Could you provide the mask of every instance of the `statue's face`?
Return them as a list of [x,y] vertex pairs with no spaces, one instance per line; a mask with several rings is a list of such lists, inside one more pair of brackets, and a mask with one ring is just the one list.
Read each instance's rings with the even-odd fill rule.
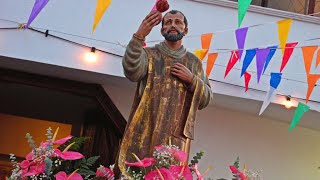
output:
[[184,35],[186,35],[188,31],[188,29],[185,24],[184,21],[184,17],[181,13],[171,14],[170,13],[166,15],[163,20],[163,27],[161,28],[161,32],[167,41],[176,42],[182,39]]

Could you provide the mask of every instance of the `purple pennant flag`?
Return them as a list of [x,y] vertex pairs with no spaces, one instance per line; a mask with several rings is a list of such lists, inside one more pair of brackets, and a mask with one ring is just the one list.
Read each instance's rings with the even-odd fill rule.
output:
[[30,27],[29,26],[32,22],[37,16],[44,7],[45,7],[49,0],[36,0],[31,13],[29,19],[27,23],[26,28]]
[[248,29],[248,27],[244,27],[246,28],[242,28],[238,29],[235,31],[237,42],[238,47],[239,51],[238,50],[239,54],[239,60],[240,62],[243,51],[245,42]]
[[270,50],[269,48],[264,48],[266,49],[257,49],[256,54],[256,59],[257,73],[258,83],[259,83],[262,72],[267,58]]

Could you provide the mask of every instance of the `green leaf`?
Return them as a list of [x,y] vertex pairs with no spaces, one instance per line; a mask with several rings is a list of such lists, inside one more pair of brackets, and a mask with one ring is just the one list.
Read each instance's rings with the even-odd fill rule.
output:
[[88,158],[86,162],[86,165],[90,166],[94,165],[96,161],[101,157],[99,156],[94,156],[89,158]]

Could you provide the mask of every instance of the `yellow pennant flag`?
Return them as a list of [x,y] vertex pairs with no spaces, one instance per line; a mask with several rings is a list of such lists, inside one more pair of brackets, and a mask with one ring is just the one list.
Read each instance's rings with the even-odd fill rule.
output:
[[286,20],[282,20],[277,22],[278,26],[278,33],[280,44],[280,48],[282,48],[282,53],[284,56],[285,48],[285,47],[287,40],[290,28],[292,21],[292,19],[284,19]]
[[194,51],[195,56],[196,56],[201,60],[203,60],[207,53],[208,53],[208,49],[198,49]]
[[92,29],[92,31],[93,33],[96,27],[103,15],[106,10],[109,6],[111,4],[112,0],[97,0],[96,11],[94,21],[94,23]]

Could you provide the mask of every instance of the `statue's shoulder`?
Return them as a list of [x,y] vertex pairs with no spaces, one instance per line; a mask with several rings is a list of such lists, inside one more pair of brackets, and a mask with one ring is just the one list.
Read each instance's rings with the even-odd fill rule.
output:
[[158,56],[160,54],[160,50],[155,46],[150,46],[152,47],[144,47],[144,50],[147,52],[148,56]]
[[194,62],[197,63],[201,63],[201,60],[191,52],[187,51],[187,53],[186,54],[189,60]]

